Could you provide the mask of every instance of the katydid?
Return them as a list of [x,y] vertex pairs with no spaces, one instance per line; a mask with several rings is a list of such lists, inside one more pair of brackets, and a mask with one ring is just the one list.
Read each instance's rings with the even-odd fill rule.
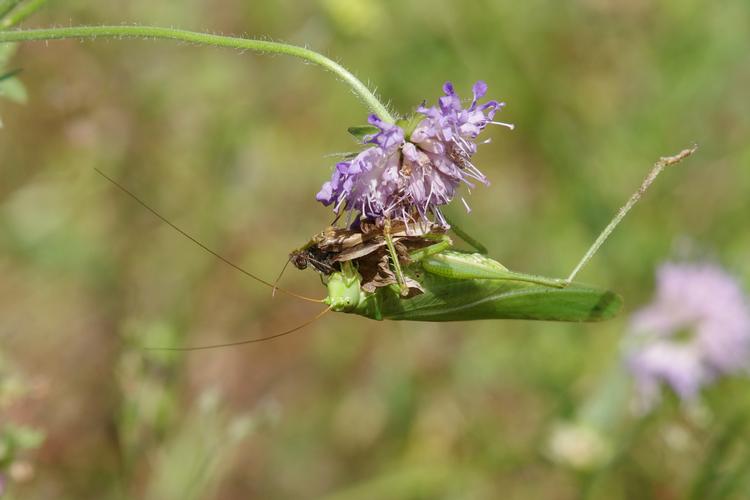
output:
[[[227,264],[277,291],[329,305],[316,319],[330,310],[357,314],[376,319],[443,321],[486,319],[529,319],[563,321],[599,321],[615,316],[623,300],[613,292],[572,283],[577,273],[591,258],[664,167],[677,163],[694,152],[695,147],[659,160],[638,189],[594,242],[566,280],[516,273],[484,255],[486,251],[477,244],[478,255],[453,251],[451,240],[444,233],[428,230],[415,237],[400,234],[391,222],[410,221],[416,209],[423,223],[431,213],[444,228],[449,225],[439,209],[453,200],[458,184],[488,183],[487,179],[471,162],[479,132],[490,124],[512,129],[514,125],[494,120],[494,116],[505,104],[495,100],[479,103],[488,90],[485,82],[477,81],[472,88],[473,100],[465,107],[450,82],[446,82],[438,106],[421,106],[409,117],[398,121],[369,88],[338,63],[307,48],[280,43],[147,26],[99,26],[10,31],[0,31],[0,43],[29,40],[48,40],[70,38],[122,37],[157,38],[292,56],[318,65],[334,73],[353,90],[374,113],[367,120],[372,127],[355,127],[349,130],[369,146],[348,161],[340,162],[315,198],[326,206],[333,205],[338,218],[339,210],[356,211],[365,219],[375,218],[384,223],[376,241],[347,252],[328,252],[312,243],[292,255],[289,261],[302,268],[310,264],[323,275],[329,295],[321,300],[306,298],[282,289],[237,266],[166,219],[114,181],[106,177],[175,230]],[[393,189],[395,175],[409,180],[409,189]],[[454,232],[470,245],[474,240],[454,226]],[[375,267],[363,282],[367,264]]]
[[[525,274],[510,271],[497,261],[483,255],[452,250],[452,241],[447,235],[439,233],[435,227],[396,230],[390,234],[390,239],[404,248],[399,255],[392,256],[393,245],[387,245],[388,235],[367,228],[364,232],[330,228],[316,237],[302,249],[293,252],[291,257],[297,267],[306,267],[308,261],[313,261],[313,267],[325,277],[328,290],[326,301],[333,311],[353,313],[375,319],[442,321],[485,319],[531,319],[565,321],[597,321],[613,317],[621,305],[621,298],[612,292],[570,283],[564,280]],[[389,280],[387,267],[383,277],[383,263],[400,261],[401,265],[391,271]],[[401,283],[405,283],[414,293],[404,297]],[[400,271],[403,277],[400,281],[397,276]],[[304,266],[296,265],[302,259]]]
[[[622,298],[614,292],[572,282],[577,273],[593,256],[601,245],[665,167],[678,163],[696,151],[695,146],[670,157],[663,157],[656,163],[641,185],[602,232],[566,279],[550,278],[514,272],[484,254],[484,248],[460,230],[456,231],[468,243],[477,247],[479,254],[452,250],[452,241],[439,227],[426,225],[407,227],[404,223],[387,229],[352,230],[337,228],[329,228],[312,239],[307,245],[291,253],[289,261],[302,270],[310,264],[323,275],[328,294],[324,299],[311,299],[276,286],[229,261],[165,218],[127,189],[97,169],[100,174],[178,232],[224,262],[264,285],[304,300],[324,303],[329,306],[311,320],[290,330],[266,337],[227,344],[179,349],[190,350],[250,343],[279,337],[296,331],[331,311],[355,314],[378,320],[447,321],[464,321],[486,319],[517,319],[583,322],[601,321],[614,317],[622,306]],[[379,272],[383,271],[383,261],[391,272],[392,280],[383,279],[368,288],[361,273],[366,265],[379,265]],[[403,294],[404,284],[414,293]]]
[[528,275],[509,271],[496,261],[485,256],[442,249],[439,253],[415,261],[403,270],[405,275],[419,282],[425,292],[404,299],[397,285],[377,288],[375,292],[364,292],[361,288],[361,279],[352,264],[342,266],[342,272],[331,274],[327,284],[329,294],[326,300],[332,310],[357,314],[379,320],[454,321],[486,319],[525,319],[563,321],[599,321],[613,317],[622,305],[622,299],[613,292],[553,279]]
[[[606,320],[616,315],[622,304],[622,298],[613,292],[572,282],[574,278],[665,167],[679,162],[696,151],[694,146],[673,156],[660,159],[637,190],[595,241],[567,279],[550,278],[513,272],[498,262],[482,254],[484,247],[478,246],[479,253],[469,253],[452,250],[452,241],[445,235],[418,228],[413,234],[434,244],[409,252],[406,266],[394,265],[403,259],[393,249],[393,244],[386,245],[397,283],[367,291],[362,285],[362,277],[352,259],[341,259],[342,250],[329,252],[325,257],[329,262],[344,261],[338,272],[329,273],[317,268],[322,274],[327,275],[328,296],[325,301],[335,311],[353,313],[379,320],[457,321],[483,319],[524,319],[585,322]],[[301,250],[325,255],[328,245],[323,232]],[[403,296],[403,285],[408,280],[418,283],[422,292],[407,298]],[[389,233],[387,224],[382,237],[387,244],[396,238],[409,237]],[[475,246],[475,241],[459,229],[456,233]],[[348,253],[360,247],[374,244],[362,242],[347,248]],[[361,242],[361,233],[352,232],[352,236],[358,236]]]

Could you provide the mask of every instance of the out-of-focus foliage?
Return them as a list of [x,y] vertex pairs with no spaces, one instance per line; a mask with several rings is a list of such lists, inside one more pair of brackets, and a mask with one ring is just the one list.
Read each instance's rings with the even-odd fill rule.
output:
[[[14,103],[22,104],[26,102],[27,96],[25,88],[21,83],[17,76],[20,71],[19,69],[9,69],[7,66],[10,59],[17,49],[17,44],[3,44],[0,48],[0,98],[6,99]],[[2,127],[2,122],[0,119],[0,127]]]
[[[0,74],[21,67],[29,99],[24,106],[0,99],[0,328],[1,350],[18,375],[45,389],[1,417],[47,434],[41,447],[23,458],[33,463],[34,475],[9,485],[13,498],[333,498],[337,499],[496,498],[742,498],[750,480],[748,381],[727,379],[707,392],[700,406],[688,409],[669,399],[645,420],[620,407],[614,426],[596,428],[612,453],[582,473],[550,454],[548,437],[556,428],[571,431],[574,453],[595,433],[573,429],[606,390],[629,313],[652,296],[654,268],[665,259],[686,254],[715,258],[747,284],[750,277],[750,98],[750,4],[743,0],[557,1],[323,0],[317,2],[213,0],[55,2],[25,25],[144,23],[276,39],[310,46],[336,58],[374,86],[400,113],[437,98],[446,79],[465,96],[476,79],[486,79],[492,96],[508,102],[501,119],[516,124],[515,132],[496,127],[474,160],[493,184],[472,191],[470,216],[456,206],[451,214],[512,270],[564,277],[657,158],[698,142],[701,151],[682,166],[666,172],[583,273],[580,280],[619,290],[629,309],[615,321],[592,325],[492,321],[450,324],[390,323],[332,314],[284,340],[225,350],[185,353],[142,351],[143,346],[208,344],[270,334],[303,322],[318,309],[262,288],[186,241],[93,172],[95,167],[115,176],[171,219],[232,260],[273,280],[289,254],[331,221],[331,212],[313,199],[336,159],[326,155],[355,149],[346,127],[364,123],[367,110],[332,76],[295,60],[146,40],[24,43]],[[315,273],[287,270],[282,284],[307,295],[324,295]]]

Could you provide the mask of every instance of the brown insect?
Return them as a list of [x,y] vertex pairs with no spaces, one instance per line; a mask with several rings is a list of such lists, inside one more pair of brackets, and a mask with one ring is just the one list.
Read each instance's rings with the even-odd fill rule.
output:
[[[377,288],[397,283],[397,278],[391,266],[384,227],[373,223],[363,222],[358,229],[352,229],[329,227],[315,236],[304,246],[291,252],[289,262],[299,269],[303,270],[310,266],[324,276],[341,271],[341,263],[349,261],[356,263],[357,268],[362,277],[362,289],[371,292]],[[401,265],[407,265],[411,263],[408,256],[410,252],[434,244],[436,235],[444,235],[445,229],[437,224],[406,224],[400,221],[393,221],[388,229]],[[420,293],[422,288],[417,281],[409,279],[406,283],[411,294]]]

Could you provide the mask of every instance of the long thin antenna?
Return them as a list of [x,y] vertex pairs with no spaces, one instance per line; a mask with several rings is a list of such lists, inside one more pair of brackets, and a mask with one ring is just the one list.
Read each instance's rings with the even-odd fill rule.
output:
[[150,212],[177,232],[226,264],[239,271],[251,278],[275,290],[277,289],[286,294],[306,301],[318,303],[323,303],[323,299],[316,299],[307,297],[278,287],[255,275],[243,268],[232,262],[207,246],[167,219],[125,187],[107,175],[97,168],[93,168],[96,172],[114,185]]
[[271,340],[291,334],[311,324],[319,319],[331,310],[331,305],[319,313],[314,317],[298,326],[280,333],[264,337],[235,342],[203,346],[185,347],[176,347],[172,348],[166,347],[144,347],[145,350],[179,351],[191,351],[213,349],[249,344]]
[[291,261],[292,260],[292,256],[290,256],[284,265],[280,273],[274,282],[273,287],[272,293],[272,297],[275,297],[276,290],[278,289],[278,284],[280,281],[287,267]]
[[691,148],[685,149],[673,156],[665,157],[660,158],[655,164],[638,189],[630,198],[608,225],[600,234],[573,270],[566,281],[570,283],[582,268],[594,255],[630,210],[640,199],[664,168],[678,163],[691,155],[697,151],[698,146],[694,144]]

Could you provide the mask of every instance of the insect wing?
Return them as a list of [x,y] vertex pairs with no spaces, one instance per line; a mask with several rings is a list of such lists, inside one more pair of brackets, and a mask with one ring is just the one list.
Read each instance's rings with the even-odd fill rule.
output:
[[357,313],[378,319],[427,321],[460,321],[486,319],[515,319],[584,322],[602,321],[614,317],[622,306],[622,298],[613,292],[574,283],[564,288],[558,288],[509,280],[476,279],[460,280],[424,273],[420,276],[424,293],[405,300],[395,291],[388,287],[380,289],[363,302]]

